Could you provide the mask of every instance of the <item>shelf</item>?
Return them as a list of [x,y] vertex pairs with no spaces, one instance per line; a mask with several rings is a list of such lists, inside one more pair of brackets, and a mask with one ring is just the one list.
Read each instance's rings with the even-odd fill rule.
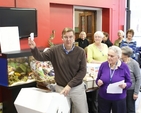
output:
[[[26,56],[31,56],[32,55],[31,50],[32,49],[23,49],[25,50],[14,51],[5,53],[1,53],[0,56],[0,58],[14,58]],[[43,51],[44,48],[40,47],[42,48],[39,48],[40,51]]]
[[27,80],[26,82],[22,81],[16,82],[11,85],[7,86],[10,87],[17,86],[18,85],[22,85],[30,83],[35,82],[35,79],[31,79],[33,80]]

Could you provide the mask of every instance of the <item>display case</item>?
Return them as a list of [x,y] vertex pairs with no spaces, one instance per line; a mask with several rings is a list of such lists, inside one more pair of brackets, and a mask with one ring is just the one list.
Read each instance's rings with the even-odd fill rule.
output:
[[[29,49],[26,50],[14,51],[13,52],[3,53],[0,54],[0,77],[1,75],[0,84],[2,86],[10,87],[12,86],[24,84],[30,83],[35,81],[33,74],[30,67],[30,62],[29,60],[31,56],[32,58],[31,50]],[[44,49],[40,49],[41,52]]]
[[[14,102],[22,87],[23,88],[36,87],[36,82],[34,78],[32,78],[31,73],[31,69],[29,64],[30,62],[29,60],[32,55],[30,49],[26,49],[26,50],[15,51],[6,53],[1,53],[0,56],[0,88],[1,92],[0,97],[1,95],[3,106],[3,112],[6,113],[17,113],[15,106],[14,107]],[[12,76],[16,76],[16,77],[14,82],[10,82],[9,80],[13,80]],[[43,49],[41,48],[38,49],[41,51],[43,51]]]

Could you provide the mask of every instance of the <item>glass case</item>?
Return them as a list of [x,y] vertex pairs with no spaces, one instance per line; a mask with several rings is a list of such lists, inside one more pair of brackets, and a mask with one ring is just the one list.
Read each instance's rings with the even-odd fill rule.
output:
[[8,73],[8,85],[11,86],[20,84],[25,83],[31,82],[34,81],[34,76],[32,71],[30,67],[29,57],[25,56],[25,57],[12,58],[8,58],[7,60],[8,66],[7,64],[8,71],[7,69]]
[[30,67],[30,64],[29,59],[31,55],[32,57],[30,49],[28,50],[15,51],[8,53],[1,53],[0,56],[0,77],[1,75],[0,84],[1,86],[5,86],[8,87],[18,85],[30,83],[35,81],[33,74],[33,73]]

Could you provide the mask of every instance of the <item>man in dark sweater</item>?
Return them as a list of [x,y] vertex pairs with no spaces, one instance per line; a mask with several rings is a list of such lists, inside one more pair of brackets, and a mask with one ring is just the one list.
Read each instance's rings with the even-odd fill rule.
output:
[[35,43],[29,36],[28,41],[28,43],[31,49],[31,51],[35,59],[41,61],[51,61],[52,64],[55,72],[55,80],[57,85],[56,86],[56,91],[60,93],[65,95],[72,104],[72,113],[88,113],[88,110],[86,96],[85,88],[83,83],[83,79],[86,74],[86,58],[85,53],[83,49],[74,45],[75,39],[75,34],[73,30],[69,28],[64,28],[64,30],[62,32],[62,36],[63,44],[54,46],[45,52],[40,52],[37,48]]

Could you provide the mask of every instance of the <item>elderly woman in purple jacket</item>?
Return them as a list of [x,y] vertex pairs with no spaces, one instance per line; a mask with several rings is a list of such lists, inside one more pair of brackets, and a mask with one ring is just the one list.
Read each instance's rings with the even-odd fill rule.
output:
[[[127,89],[131,86],[132,82],[131,84],[130,72],[128,67],[125,63],[120,61],[122,53],[122,52],[120,48],[116,46],[110,46],[108,50],[108,57],[106,62],[102,63],[99,69],[98,75],[96,81],[97,86],[98,84],[99,90],[98,99],[99,113],[110,113],[112,109],[112,113],[126,113],[126,93]],[[114,84],[115,82],[115,86],[113,87],[120,89],[121,91],[121,92],[111,91],[111,92],[107,90],[109,86]],[[117,83],[121,81],[125,81],[119,84]]]

